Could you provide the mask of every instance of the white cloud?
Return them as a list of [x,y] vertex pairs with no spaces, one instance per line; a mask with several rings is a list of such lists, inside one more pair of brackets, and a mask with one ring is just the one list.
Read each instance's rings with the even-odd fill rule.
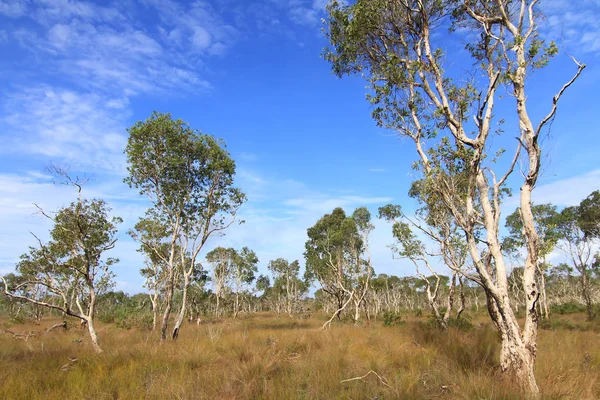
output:
[[567,0],[555,0],[548,2],[544,2],[542,8],[547,17],[546,21],[540,23],[540,29],[543,35],[558,42],[560,47],[566,47],[567,49],[576,50],[579,54],[584,53],[593,53],[598,54],[600,51],[600,25],[597,17],[600,13],[600,3],[596,0],[582,0],[575,2]]
[[124,158],[122,154],[125,144],[125,120],[130,113],[114,107],[123,99],[114,99],[91,93],[83,93],[46,86],[32,88],[24,88],[7,96],[4,100],[2,110],[5,117],[0,120],[0,126],[6,134],[5,143],[0,153],[21,153],[38,154],[49,158],[60,159],[76,168],[86,170],[97,170],[119,172],[124,171]]
[[12,18],[17,18],[21,17],[26,14],[28,10],[27,5],[27,0],[0,0],[0,14]]
[[596,169],[580,175],[567,178],[560,179],[553,182],[541,185],[535,188],[532,197],[533,201],[538,204],[550,203],[561,206],[570,206],[577,205],[586,197],[595,190],[600,190],[600,169]]

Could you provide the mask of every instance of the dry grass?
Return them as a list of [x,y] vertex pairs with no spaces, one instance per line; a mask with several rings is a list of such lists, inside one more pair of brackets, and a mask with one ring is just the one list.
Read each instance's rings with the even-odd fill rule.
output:
[[[27,342],[0,334],[0,399],[63,399],[82,398],[105,399],[374,399],[517,399],[524,397],[510,381],[499,374],[496,365],[499,347],[496,333],[485,323],[466,333],[452,329],[446,333],[426,328],[418,320],[399,327],[383,327],[379,321],[370,326],[335,326],[323,333],[315,330],[323,321],[278,319],[268,315],[257,315],[250,319],[185,326],[177,343],[158,344],[156,336],[134,330],[124,330],[105,325],[100,327],[100,335],[105,353],[99,356],[93,353],[84,333],[77,328],[30,338]],[[590,331],[540,330],[538,360],[536,374],[545,399],[600,399],[600,334]],[[15,325],[10,330],[24,332],[33,329],[39,331],[55,321],[47,321],[41,326]],[[366,375],[370,370],[374,372],[361,379],[345,382],[340,381]]]

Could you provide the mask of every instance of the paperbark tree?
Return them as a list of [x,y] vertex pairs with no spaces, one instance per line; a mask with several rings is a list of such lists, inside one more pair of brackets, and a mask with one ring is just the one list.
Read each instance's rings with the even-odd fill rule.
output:
[[233,272],[233,264],[235,256],[234,254],[235,250],[231,248],[216,247],[206,255],[206,260],[212,265],[212,274],[213,290],[216,299],[215,312],[216,317],[220,317],[220,301],[228,284]]
[[154,112],[148,120],[138,122],[128,130],[130,135],[126,149],[129,177],[124,181],[139,190],[141,195],[147,195],[152,204],[150,215],[167,227],[168,236],[165,240],[169,247],[166,257],[158,247],[154,250],[166,265],[166,291],[164,309],[161,325],[161,341],[166,339],[169,320],[171,314],[176,272],[183,276],[182,303],[171,334],[171,339],[176,339],[185,316],[187,299],[187,289],[196,270],[198,256],[210,236],[221,233],[235,222],[238,209],[246,200],[245,195],[234,186],[235,164],[226,150],[223,141],[194,130],[181,120],[172,120],[171,115]]
[[[357,254],[358,263],[354,272],[354,280],[357,284],[357,290],[353,300],[355,307],[354,320],[356,324],[360,318],[360,307],[364,302],[370,287],[371,278],[373,274],[373,269],[371,264],[370,249],[370,235],[375,226],[371,223],[371,215],[369,211],[366,207],[360,207],[353,212],[352,217],[356,225],[358,233],[361,239],[362,245],[362,253],[366,256],[361,262],[361,254]],[[366,313],[367,320],[370,314]],[[357,248],[359,252],[361,249]]]
[[[541,161],[540,134],[556,114],[559,99],[586,66],[577,62],[577,71],[573,78],[559,89],[546,116],[535,125],[527,110],[526,78],[532,70],[544,66],[558,50],[553,43],[547,44],[537,36],[538,0],[359,0],[348,6],[334,0],[328,7],[327,35],[333,47],[324,53],[337,75],[360,74],[370,82],[368,98],[375,108],[373,115],[379,125],[394,130],[413,141],[419,158],[415,166],[420,171],[428,191],[440,198],[464,234],[478,280],[487,295],[490,315],[502,337],[501,369],[514,374],[525,389],[535,395],[540,392],[533,373],[536,353],[537,319],[536,305],[539,295],[535,277],[539,248],[531,208],[531,194],[539,175]],[[500,203],[505,184],[521,155],[521,149],[526,153],[523,164],[524,176],[520,189],[520,204],[527,249],[523,278],[524,290],[527,294],[525,324],[521,329],[510,305],[507,270],[499,239]],[[512,159],[502,171],[488,153],[494,124],[500,121],[494,108],[501,85],[514,97],[514,112],[519,132]],[[441,40],[450,41],[458,34],[454,28],[469,32],[476,40],[467,46],[476,69],[458,79],[445,69]]]
[[[109,289],[113,284],[113,275],[109,268],[119,260],[112,258],[105,258],[105,252],[113,248],[117,240],[117,226],[122,220],[117,217],[109,217],[110,209],[104,201],[99,199],[86,200],[81,197],[81,184],[63,175],[67,179],[76,186],[79,193],[78,200],[63,208],[53,215],[48,214],[40,208],[40,212],[54,224],[50,234],[51,239],[46,243],[36,237],[38,245],[22,256],[15,269],[20,275],[19,284],[10,288],[3,276],[4,292],[9,297],[60,311],[65,315],[77,318],[86,324],[94,350],[98,353],[102,352],[95,326],[96,307],[98,296]],[[32,296],[36,288],[41,288],[52,297],[45,299]]]

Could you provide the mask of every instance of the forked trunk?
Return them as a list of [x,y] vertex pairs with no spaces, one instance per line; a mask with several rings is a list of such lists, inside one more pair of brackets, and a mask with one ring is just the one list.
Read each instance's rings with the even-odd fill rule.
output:
[[505,298],[503,303],[499,303],[490,295],[486,292],[488,310],[491,318],[500,333],[501,341],[500,365],[502,372],[512,375],[523,389],[528,391],[534,396],[539,395],[539,388],[537,385],[534,373],[534,366],[536,353],[535,346],[528,345],[521,337],[518,321],[512,310],[508,301],[508,297]]

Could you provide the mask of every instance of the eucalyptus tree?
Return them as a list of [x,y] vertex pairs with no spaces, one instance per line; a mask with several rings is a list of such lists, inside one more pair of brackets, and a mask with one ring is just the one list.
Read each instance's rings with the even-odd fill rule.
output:
[[[40,208],[41,213],[53,223],[49,241],[45,243],[36,237],[38,245],[30,248],[29,252],[22,255],[15,269],[20,275],[16,286],[10,287],[5,279],[1,276],[4,286],[4,293],[9,297],[60,311],[63,315],[77,318],[86,324],[93,348],[98,353],[102,352],[95,327],[96,306],[98,297],[112,287],[114,275],[111,271],[111,266],[118,262],[116,258],[106,257],[105,253],[114,248],[117,241],[117,226],[122,220],[117,217],[110,217],[111,208],[101,199],[84,199],[81,195],[81,186],[78,182],[70,181],[77,187],[79,194],[77,201],[51,215]],[[34,294],[41,291],[47,294],[43,299]]]
[[217,247],[206,254],[206,260],[211,264],[213,291],[216,299],[215,312],[215,316],[220,317],[220,301],[224,294],[233,273],[233,265],[235,257],[235,250],[232,248]]
[[299,274],[300,270],[300,265],[298,261],[289,262],[282,258],[278,258],[269,262],[268,267],[272,274],[274,279],[273,288],[276,292],[279,304],[283,304],[285,311],[290,317],[297,311],[300,299],[308,290],[308,284],[301,279]]
[[[549,313],[546,289],[545,273],[548,266],[546,258],[555,248],[559,238],[555,220],[558,213],[555,206],[551,204],[541,204],[537,205],[533,205],[531,209],[533,216],[535,229],[538,236],[538,261],[536,265],[537,269],[541,296],[540,303],[544,317],[548,319]],[[507,216],[505,224],[509,234],[502,240],[502,248],[504,252],[520,260],[521,258],[521,252],[525,247],[526,241],[519,207],[513,213]],[[520,282],[519,286],[522,286],[521,279],[516,280]],[[520,268],[517,273],[523,273]]]
[[600,237],[600,191],[595,191],[582,201],[579,206],[565,207],[555,219],[559,239],[557,247],[567,255],[573,266],[580,274],[582,294],[586,305],[588,316],[591,320],[594,316],[591,282],[595,271],[600,271],[599,254],[597,247]]
[[246,285],[251,284],[255,279],[255,275],[258,270],[257,265],[259,261],[254,251],[251,250],[247,247],[243,247],[240,251],[232,250],[233,258],[231,271],[235,287],[235,295],[233,316],[236,318],[240,310],[240,294]]
[[[354,321],[357,322],[360,317],[360,308],[364,303],[370,287],[370,283],[373,273],[373,269],[371,264],[370,249],[370,234],[375,228],[371,221],[371,215],[369,211],[366,207],[359,207],[352,213],[352,219],[356,225],[358,233],[362,243],[362,250],[365,256],[361,262],[359,254],[359,262],[353,272],[355,276],[354,279],[357,285],[357,291],[353,300],[355,307]],[[369,317],[368,311],[366,312],[367,320]]]
[[[434,317],[441,328],[447,329],[453,306],[457,275],[460,279],[468,273],[463,269],[467,256],[466,248],[458,234],[458,229],[447,216],[435,215],[437,208],[433,209],[430,203],[418,211],[416,218],[410,218],[404,213],[399,205],[387,205],[379,209],[379,216],[393,223],[393,234],[398,243],[390,246],[395,254],[400,257],[409,259],[415,266],[417,274],[423,281],[428,302]],[[442,289],[448,279],[437,273],[432,264],[441,259],[452,272],[451,284],[446,300],[446,310],[442,316],[440,309],[439,302]],[[416,229],[435,244],[435,248],[428,248],[412,230]],[[419,265],[424,265],[431,275],[427,277],[420,270]],[[425,221],[419,220],[418,215],[425,216]]]
[[140,248],[137,250],[144,255],[145,261],[145,267],[140,269],[140,273],[145,279],[144,287],[149,291],[148,295],[152,306],[153,319],[152,330],[156,330],[160,308],[159,302],[165,293],[168,278],[167,274],[168,270],[168,266],[165,261],[168,257],[170,248],[168,243],[164,243],[164,238],[168,236],[167,226],[161,224],[158,219],[148,216],[145,218],[141,218],[136,224],[133,230],[129,232],[131,236],[137,239],[140,243]]
[[210,236],[221,233],[234,223],[239,208],[247,199],[239,189],[234,187],[235,163],[226,150],[223,141],[199,132],[180,119],[172,120],[171,115],[154,112],[146,121],[140,121],[128,129],[129,137],[126,149],[129,176],[124,181],[139,190],[140,194],[148,196],[151,203],[150,215],[166,227],[167,236],[163,240],[169,245],[166,256],[159,246],[149,244],[164,263],[166,271],[165,302],[161,326],[161,341],[166,339],[175,286],[175,277],[178,272],[183,278],[181,307],[175,322],[171,338],[177,337],[186,312],[187,289],[198,265],[196,259]]
[[362,284],[360,280],[366,278],[365,274],[371,274],[369,268],[364,268],[365,262],[363,258],[364,248],[364,243],[359,232],[356,220],[347,216],[342,208],[335,208],[331,214],[326,214],[312,227],[307,230],[308,239],[305,245],[305,254],[306,263],[305,278],[307,282],[318,280],[323,291],[327,293],[335,299],[337,306],[336,310],[329,320],[321,328],[326,328],[334,318],[340,319],[342,313],[348,305],[359,293]]
[[[545,66],[558,51],[554,43],[546,43],[538,37],[539,0],[358,0],[349,4],[333,0],[327,8],[329,15],[326,31],[332,47],[324,53],[337,75],[360,74],[368,80],[370,89],[368,99],[374,107],[373,116],[379,125],[396,131],[413,142],[417,155],[416,167],[427,186],[427,192],[436,193],[464,234],[477,277],[487,295],[490,314],[502,337],[501,369],[513,373],[524,388],[535,394],[540,392],[533,373],[536,353],[537,321],[536,303],[539,295],[535,277],[539,248],[531,208],[531,193],[537,182],[541,165],[540,135],[556,113],[561,96],[580,74],[586,65],[577,63],[577,73],[551,98],[549,112],[535,124],[527,109],[528,95],[526,81],[532,70]],[[521,328],[510,305],[506,264],[502,254],[499,233],[501,196],[507,182],[523,152],[527,154],[523,158],[524,177],[520,189],[520,206],[526,240],[526,250],[523,283],[527,298],[525,325]],[[495,127],[505,119],[495,105],[504,89],[511,95],[515,128],[519,131],[512,156],[509,161],[495,164],[502,151],[494,155],[491,140]],[[453,44],[464,40],[465,34],[474,41],[467,46],[473,71],[456,70],[444,60],[457,58],[444,54],[444,49],[454,49]],[[507,131],[512,139],[516,134]],[[504,136],[500,129],[496,134]]]

